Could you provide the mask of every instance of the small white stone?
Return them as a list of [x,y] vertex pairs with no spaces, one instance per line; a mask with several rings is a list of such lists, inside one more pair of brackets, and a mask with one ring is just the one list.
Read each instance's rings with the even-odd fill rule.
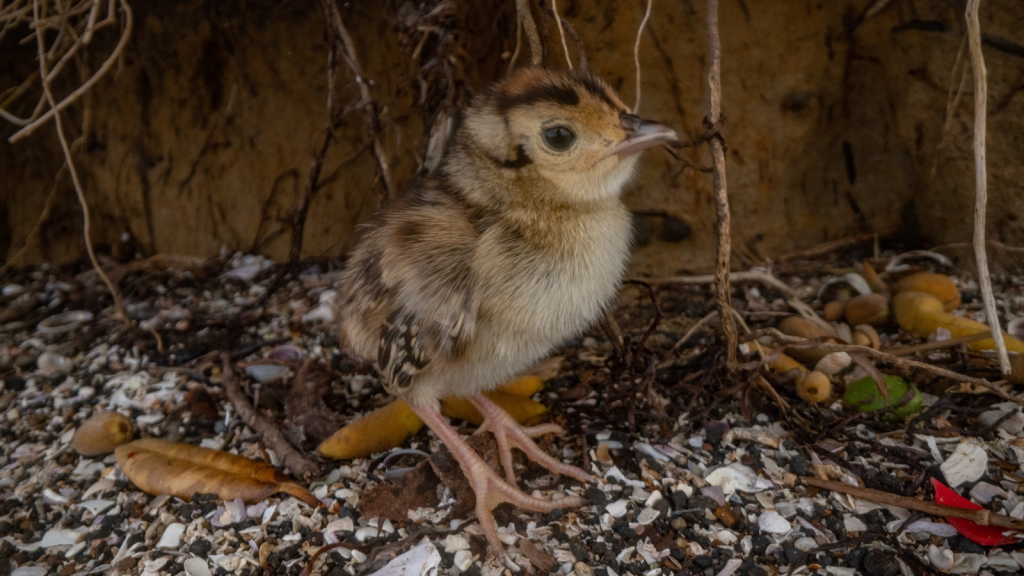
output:
[[652,508],[644,508],[637,517],[636,522],[641,525],[647,525],[654,521],[658,517],[660,513],[659,511]]
[[866,524],[856,516],[848,514],[844,516],[844,529],[848,532],[865,532],[869,529]]
[[22,566],[17,568],[10,573],[10,576],[46,576],[49,570],[46,566]]
[[606,507],[606,511],[615,518],[620,518],[626,515],[629,500],[621,499],[610,503]]
[[949,570],[952,566],[954,562],[954,553],[949,548],[939,548],[934,544],[930,544],[928,548],[927,556],[931,564],[936,568],[943,570]]
[[723,529],[715,533],[714,538],[720,542],[724,545],[729,546],[733,546],[739,539],[738,535],[731,531]]
[[802,537],[794,540],[793,546],[799,550],[807,552],[817,547],[817,543],[813,538],[809,537]]
[[954,574],[977,574],[987,558],[985,555],[969,553],[961,554],[954,554],[954,564],[949,571]]
[[468,550],[464,549],[456,552],[454,556],[454,566],[460,571],[465,571],[473,564],[473,554]]
[[[428,538],[423,538],[418,544],[408,551],[394,558],[382,568],[372,575],[376,576],[406,576],[436,574],[441,560],[440,554]],[[366,555],[357,550],[353,550],[352,555],[359,562],[365,561]]]
[[40,543],[40,547],[47,548],[61,546],[69,546],[75,544],[81,536],[88,531],[86,528],[80,528],[76,529],[51,529],[45,533]]
[[156,546],[159,549],[177,549],[180,545],[180,538],[187,527],[182,523],[175,522],[167,526],[160,538]]
[[972,439],[959,443],[953,453],[939,466],[951,488],[955,488],[963,484],[978,480],[987,470],[988,458],[985,448],[976,441]]
[[790,532],[792,528],[789,522],[776,511],[766,511],[759,516],[758,521],[758,526],[762,531],[774,534],[784,534]]
[[848,567],[830,566],[826,568],[827,575],[836,576],[856,576],[857,574],[856,569]]
[[969,495],[984,505],[990,503],[993,498],[998,497],[1004,499],[1008,498],[1007,492],[1001,488],[985,482],[979,482],[969,491]]
[[733,495],[737,490],[747,493],[754,493],[764,490],[766,486],[758,484],[758,474],[749,467],[739,463],[734,463],[716,469],[704,477],[708,484],[720,487],[726,496]]
[[460,535],[448,535],[445,539],[445,553],[452,553],[464,550],[470,550],[470,543],[466,538]]

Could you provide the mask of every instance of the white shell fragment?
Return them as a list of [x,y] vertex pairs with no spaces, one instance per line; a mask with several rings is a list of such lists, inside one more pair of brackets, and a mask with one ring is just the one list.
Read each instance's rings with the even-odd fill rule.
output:
[[964,484],[978,480],[986,472],[988,461],[987,452],[983,446],[972,439],[959,444],[951,455],[941,464],[940,468],[950,487],[954,488]]
[[60,546],[69,546],[75,544],[81,536],[85,534],[88,530],[87,528],[67,529],[59,529],[55,528],[48,531],[43,535],[40,545],[44,548]]
[[815,370],[821,372],[827,376],[831,377],[842,370],[846,368],[851,364],[852,359],[847,352],[832,352],[821,358],[815,366]]
[[196,557],[185,559],[183,566],[185,571],[188,576],[211,576],[211,571],[206,560]]
[[88,311],[68,311],[48,317],[37,324],[37,331],[46,334],[54,334],[72,331],[94,319],[93,313]]
[[[1005,402],[992,405],[991,410],[985,412],[979,415],[979,422],[985,426],[991,426],[1001,419],[998,428],[1012,435],[1018,435],[1024,428],[1024,413],[1022,413],[1020,406],[1012,402]],[[1007,414],[1011,414],[1010,416],[1006,417]]]
[[423,538],[419,543],[408,551],[396,557],[379,570],[373,573],[374,576],[425,576],[429,574],[435,574],[441,561],[441,555],[428,538]]
[[998,497],[1002,499],[1008,498],[1008,493],[1000,487],[984,482],[978,482],[969,492],[970,496],[983,504],[987,504],[991,502],[993,498]]
[[74,366],[74,362],[68,358],[54,352],[44,351],[37,359],[37,366],[42,376],[51,377],[62,375],[69,373]]
[[289,367],[273,364],[256,364],[245,367],[245,372],[252,378],[258,382],[263,383],[272,382],[286,377],[290,371]]
[[180,543],[180,539],[185,530],[186,526],[181,523],[176,522],[167,526],[160,538],[156,546],[159,549],[175,549],[179,547]]
[[609,503],[606,508],[608,513],[615,518],[619,518],[626,515],[627,510],[628,500],[622,499]]
[[934,544],[929,544],[927,555],[930,563],[936,568],[943,570],[947,570],[952,567],[954,560],[954,553],[949,548],[939,548]]
[[455,553],[453,561],[455,567],[460,571],[465,571],[473,564],[473,554],[468,550],[460,550]]
[[775,534],[784,534],[790,532],[792,528],[789,522],[776,511],[766,511],[759,516],[758,521],[759,528],[764,532]]
[[771,486],[770,482],[760,479],[756,472],[749,467],[739,463],[734,463],[714,470],[704,478],[711,485],[720,487],[726,496],[733,494],[738,490],[747,493],[756,493]]

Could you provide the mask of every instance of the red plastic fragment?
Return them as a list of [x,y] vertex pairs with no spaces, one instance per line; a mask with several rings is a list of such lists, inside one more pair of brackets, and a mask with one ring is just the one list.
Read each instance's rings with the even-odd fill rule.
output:
[[[946,521],[956,529],[961,535],[983,546],[995,546],[1012,543],[1018,540],[1022,537],[1009,529],[993,526],[982,526],[970,520],[946,517]],[[963,509],[981,510],[983,507],[967,499],[932,477],[931,481],[935,491],[935,503]]]

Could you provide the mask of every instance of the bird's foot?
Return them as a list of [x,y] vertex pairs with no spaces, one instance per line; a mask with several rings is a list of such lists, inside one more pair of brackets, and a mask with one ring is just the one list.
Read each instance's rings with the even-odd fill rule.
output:
[[561,434],[563,431],[561,427],[554,424],[548,424],[524,428],[503,409],[483,394],[476,394],[469,398],[485,418],[477,432],[490,431],[494,436],[498,445],[500,459],[509,484],[516,486],[511,448],[518,448],[531,460],[553,472],[576,479],[585,483],[593,482],[593,478],[582,469],[562,462],[549,455],[533,442],[532,438],[549,433]]
[[[476,510],[477,520],[493,554],[509,563],[504,553],[504,548],[498,536],[497,527],[491,510],[506,501],[517,507],[543,513],[547,513],[557,509],[582,506],[587,500],[577,496],[569,496],[548,500],[528,495],[517,487],[500,478],[496,472],[487,464],[457,432],[440,413],[436,407],[422,407],[413,405],[413,409],[428,426],[435,432],[458,462],[474,491],[476,498]],[[539,451],[535,444],[527,438],[528,443]],[[487,413],[478,405],[482,412]],[[588,478],[585,473],[578,471]]]

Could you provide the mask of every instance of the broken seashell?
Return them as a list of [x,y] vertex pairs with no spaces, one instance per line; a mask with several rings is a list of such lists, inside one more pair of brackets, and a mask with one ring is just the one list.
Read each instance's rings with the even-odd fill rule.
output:
[[911,266],[903,263],[905,260],[914,259],[931,259],[946,267],[952,267],[952,261],[947,257],[936,252],[921,250],[914,250],[899,255],[892,259],[885,267],[885,272],[903,272],[911,269]]
[[789,522],[776,511],[766,511],[759,516],[758,521],[758,526],[762,532],[774,534],[784,534],[791,531],[792,527]]
[[837,300],[847,300],[853,295],[849,289],[851,289],[859,294],[866,294],[871,293],[871,289],[866,280],[860,274],[854,273],[849,273],[842,276],[831,278],[823,283],[818,293],[817,297],[820,302],[825,303]]
[[289,374],[290,370],[287,366],[283,366],[274,364],[256,364],[245,367],[245,372],[256,381],[262,383],[272,382],[284,378]]
[[76,311],[68,311],[51,316],[38,323],[37,328],[38,331],[46,334],[54,334],[68,332],[75,330],[84,324],[92,321],[94,318],[93,312],[78,310]]
[[815,371],[819,372],[830,378],[849,366],[853,361],[847,352],[834,352],[826,355],[819,360],[815,367]]
[[37,359],[37,366],[41,374],[46,377],[53,377],[63,375],[69,373],[74,366],[74,362],[70,359],[59,354],[49,351],[44,351]]
[[268,359],[279,361],[298,362],[302,360],[303,354],[302,350],[293,345],[285,344],[276,347],[267,352],[266,357]]
[[929,544],[927,555],[930,563],[936,568],[942,570],[947,570],[952,567],[954,560],[954,553],[949,548],[939,548],[934,544]]
[[976,441],[972,439],[959,443],[953,453],[939,466],[949,486],[954,489],[962,484],[977,481],[987,470],[988,458],[985,448]]

